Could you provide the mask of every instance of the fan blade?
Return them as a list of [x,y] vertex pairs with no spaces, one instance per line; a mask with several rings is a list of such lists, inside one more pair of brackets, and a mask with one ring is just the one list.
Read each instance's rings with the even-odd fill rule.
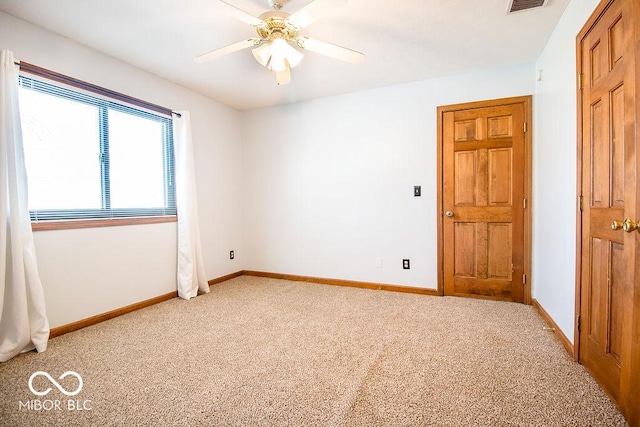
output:
[[265,26],[264,22],[260,19],[241,9],[223,0],[218,0],[223,4],[226,9],[228,14],[236,18],[237,19],[255,27],[260,27]]
[[291,15],[287,19],[287,21],[299,29],[304,28],[319,19],[328,14],[335,9],[346,4],[348,0],[314,0],[306,6]]
[[351,63],[362,63],[365,58],[364,54],[344,47],[305,36],[302,36],[297,39],[298,47],[318,53],[340,60]]
[[286,67],[283,71],[277,72],[276,73],[277,84],[280,85],[285,85],[289,83],[290,83],[291,79],[290,71],[290,67],[287,61],[285,59],[285,63]]
[[251,38],[211,51],[196,57],[194,60],[195,62],[200,63],[206,62],[222,56],[228,54],[247,48],[252,47],[260,43],[262,41],[257,38]]

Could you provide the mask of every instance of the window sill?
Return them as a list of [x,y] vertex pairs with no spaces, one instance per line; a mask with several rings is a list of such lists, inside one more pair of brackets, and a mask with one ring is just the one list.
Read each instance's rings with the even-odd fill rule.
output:
[[32,231],[60,230],[86,228],[92,228],[116,226],[122,226],[166,223],[177,222],[177,216],[163,216],[159,217],[145,217],[123,218],[106,219],[84,220],[56,221],[52,221],[32,222]]

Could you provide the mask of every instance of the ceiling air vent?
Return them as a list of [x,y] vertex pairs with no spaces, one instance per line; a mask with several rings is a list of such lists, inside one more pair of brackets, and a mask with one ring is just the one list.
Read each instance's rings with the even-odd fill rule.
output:
[[537,8],[544,6],[548,0],[511,0],[509,9],[509,13],[519,12],[530,9]]

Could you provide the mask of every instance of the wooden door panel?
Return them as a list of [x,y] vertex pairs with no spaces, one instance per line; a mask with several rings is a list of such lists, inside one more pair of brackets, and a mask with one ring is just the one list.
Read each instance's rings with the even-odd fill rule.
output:
[[[590,274],[589,303],[591,312],[598,312],[603,310],[606,303],[606,293],[608,277],[608,256],[607,243],[603,239],[597,238],[592,238],[590,248],[590,262],[593,266]],[[606,323],[602,316],[592,316],[589,318],[588,337],[597,345],[602,346],[606,339]]]
[[474,120],[460,120],[455,122],[454,135],[454,142],[464,142],[475,141],[477,140],[476,135],[480,124],[477,120],[473,119]]
[[512,148],[501,148],[497,149],[488,150],[489,185],[488,188],[489,198],[489,206],[511,206],[513,203],[512,195],[513,197],[512,178],[513,174],[512,163]]
[[477,223],[456,223],[454,227],[454,267],[453,269],[455,277],[476,277],[476,251],[478,246],[476,241],[477,227]]
[[624,171],[624,125],[624,86],[620,85],[611,92],[611,156],[612,160],[611,189],[611,207],[624,207],[625,176]]
[[589,61],[591,80],[591,86],[595,86],[600,79],[600,77],[604,74],[604,70],[603,70],[606,66],[603,61],[606,56],[601,54],[601,50],[602,46],[598,38],[593,46],[590,51],[590,61]]
[[624,296],[628,294],[629,285],[625,275],[624,247],[620,244],[608,242],[601,239],[593,238],[591,246],[591,262],[595,265],[591,269],[591,280],[589,293],[590,307],[591,312],[603,313],[603,316],[590,316],[589,325],[587,332],[593,346],[597,347],[602,354],[607,355],[614,359],[613,363],[620,368],[622,318],[624,313],[622,304]]
[[488,135],[487,135],[489,139],[502,138],[509,138],[513,136],[513,119],[511,115],[505,115],[507,116],[489,117],[487,121],[488,123]]
[[488,232],[487,256],[488,278],[505,280],[510,282],[512,278],[512,227],[510,223],[490,223],[487,228]]
[[455,206],[476,206],[476,195],[478,188],[477,180],[478,176],[477,171],[478,157],[476,151],[461,151],[455,153],[455,161],[454,165],[455,173]]
[[624,245],[616,243],[611,243],[610,249],[611,253],[610,276],[610,294],[608,311],[609,311],[610,332],[608,346],[605,350],[608,353],[615,359],[617,365],[620,367],[622,347],[622,338],[624,310],[625,310],[624,303],[625,299],[628,298],[632,289],[626,277],[626,265],[624,250]]
[[620,262],[623,255],[623,245],[613,243],[597,238],[592,238],[590,248],[590,261],[593,265],[590,269],[590,286],[588,290],[589,312],[598,313],[602,315],[589,317],[586,332],[587,336],[583,343],[586,353],[581,362],[587,365],[594,376],[603,378],[601,383],[614,399],[618,398],[619,387],[615,387],[620,378],[620,333],[614,329],[616,325],[620,320],[619,300],[614,301],[612,294],[617,293],[619,288],[613,283],[619,283],[621,278],[612,273],[620,270]]
[[595,208],[599,207],[601,208],[609,205],[609,164],[610,158],[609,154],[608,121],[605,116],[607,109],[599,99],[592,107],[591,121],[592,125],[591,152],[591,206]]
[[609,30],[610,56],[611,60],[610,65],[610,69],[614,69],[618,65],[622,59],[624,55],[624,34],[623,21],[621,15],[616,21],[610,28]]
[[443,230],[444,238],[444,287],[446,295],[474,296],[516,301],[523,301],[522,280],[514,280],[514,271],[521,276],[524,268],[524,177],[525,171],[524,104],[520,102],[479,108],[467,108],[444,113],[443,160],[443,208],[452,212],[452,216],[445,219]]
[[637,168],[635,123],[637,118],[634,63],[637,63],[633,29],[631,14],[635,0],[605,0],[579,37],[579,68],[585,83],[580,94],[581,136],[581,191],[586,202],[580,217],[582,238],[580,247],[579,306],[580,319],[577,345],[579,359],[608,393],[629,413],[630,391],[640,385],[629,386],[630,368],[635,365],[628,357],[634,344],[630,341],[631,333],[628,325],[632,319],[634,294],[636,283],[634,267],[637,263],[636,250],[640,234],[611,229],[612,221],[637,220]]

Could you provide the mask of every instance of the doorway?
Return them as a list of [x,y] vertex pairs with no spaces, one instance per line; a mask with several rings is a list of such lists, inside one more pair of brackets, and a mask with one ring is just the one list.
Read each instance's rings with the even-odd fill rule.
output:
[[531,96],[460,104],[440,107],[437,111],[438,125],[438,286],[441,294],[531,303],[530,284],[530,251],[531,231],[530,198],[531,190]]

